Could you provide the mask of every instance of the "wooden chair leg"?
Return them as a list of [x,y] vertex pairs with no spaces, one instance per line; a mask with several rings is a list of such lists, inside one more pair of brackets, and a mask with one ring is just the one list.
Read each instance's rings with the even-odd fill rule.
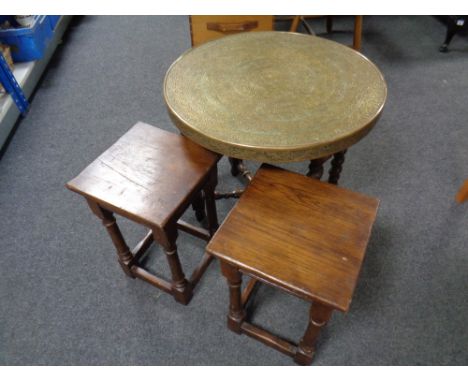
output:
[[466,180],[456,196],[456,201],[459,203],[461,203],[467,200],[468,200],[468,180]]
[[444,53],[448,52],[448,47],[452,39],[456,33],[457,31],[457,27],[455,23],[456,22],[449,21],[449,23],[447,26],[446,38],[445,38],[444,42],[439,49],[440,52],[444,52]]
[[[192,297],[192,287],[185,277],[180,261],[177,250],[176,241],[178,233],[176,226],[171,227],[167,229],[163,236],[160,244],[163,246],[170,269],[172,278],[172,292],[175,300],[185,305],[189,303]],[[154,236],[156,237],[157,233],[155,231]]]
[[194,210],[197,221],[201,222],[205,217],[204,200],[202,192],[201,192],[197,194],[193,200],[192,205],[193,210]]
[[363,16],[355,16],[354,30],[353,45],[353,49],[359,51],[361,50],[362,30],[363,20]]
[[223,274],[226,278],[228,283],[229,289],[230,300],[228,317],[227,320],[228,328],[240,335],[242,332],[241,326],[244,320],[246,315],[242,304],[241,295],[241,290],[242,276],[238,269],[224,262],[221,262],[221,269]]
[[310,365],[314,355],[316,342],[321,329],[325,326],[331,317],[333,309],[317,303],[313,303],[310,309],[308,325],[304,335],[299,344],[294,360],[297,363],[303,365]]
[[329,172],[329,175],[328,182],[332,184],[338,184],[338,183],[342,169],[343,164],[345,159],[345,155],[347,150],[345,150],[334,154],[333,159],[331,162],[331,168]]
[[106,228],[116,249],[118,257],[118,261],[125,274],[130,277],[135,278],[131,270],[131,263],[133,259],[133,256],[123,237],[123,236],[118,226],[115,218],[112,212],[105,209],[97,203],[89,199],[86,199],[91,210],[101,221]]
[[216,205],[215,198],[215,190],[217,183],[217,168],[215,168],[210,175],[210,178],[207,183],[204,189],[206,208],[208,224],[208,230],[211,236],[213,236],[219,226],[217,215]]
[[329,159],[329,155],[328,157],[311,160],[309,166],[308,171],[306,175],[309,177],[314,178],[320,180],[323,174],[324,170],[323,166],[325,162]]
[[298,28],[300,21],[300,16],[296,15],[297,16],[294,16],[291,24],[290,31],[291,32],[296,32]]

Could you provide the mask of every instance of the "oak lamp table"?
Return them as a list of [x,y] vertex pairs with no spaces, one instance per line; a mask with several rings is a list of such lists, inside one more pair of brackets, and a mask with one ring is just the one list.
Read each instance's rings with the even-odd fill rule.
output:
[[212,151],[235,159],[231,161],[233,175],[243,172],[248,175],[240,160],[244,159],[272,163],[311,160],[308,175],[320,179],[323,173],[323,163],[333,155],[332,164],[328,181],[337,184],[346,150],[368,134],[379,118],[386,100],[387,90],[384,78],[376,66],[360,53],[339,43],[313,36],[286,32],[256,32],[236,34],[211,41],[189,50],[176,60],[167,71],[164,84],[164,98],[171,118],[180,131],[191,140]]
[[[214,195],[214,191],[217,181],[217,163],[220,156],[195,144],[183,136],[165,131],[139,121],[113,145],[88,166],[76,177],[67,183],[66,187],[84,197],[92,211],[102,222],[109,234],[117,252],[119,263],[126,275],[133,278],[139,278],[172,295],[175,300],[183,304],[189,304],[195,286],[212,260],[210,256],[205,254],[199,265],[187,281],[179,259],[176,242],[179,229],[209,242],[218,225]],[[143,267],[140,261],[154,241],[163,247],[171,273],[171,282],[151,273]],[[134,249],[130,250],[117,224],[114,213],[149,228],[148,233]],[[208,230],[194,226],[180,219],[190,205],[194,207],[198,221],[204,218],[206,213]]]
[[[228,282],[230,298],[228,321],[228,328],[239,334],[244,333],[292,357],[298,364],[311,364],[314,355],[317,336],[330,318],[333,310],[348,311],[361,267],[378,206],[376,199],[340,188],[305,176],[263,164],[244,193],[208,244],[206,252],[220,259],[222,271]],[[311,302],[310,317],[304,336],[298,345],[276,336],[246,320],[246,306],[256,281],[261,281],[305,300]],[[241,294],[242,273],[252,278]]]

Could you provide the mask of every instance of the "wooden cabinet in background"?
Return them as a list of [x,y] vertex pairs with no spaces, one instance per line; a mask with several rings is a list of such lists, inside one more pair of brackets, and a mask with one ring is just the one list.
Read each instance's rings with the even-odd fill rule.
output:
[[192,46],[196,46],[208,41],[222,37],[234,33],[256,31],[269,31],[273,30],[274,17],[267,15],[260,16],[238,15],[230,16],[220,15],[208,16],[203,15],[199,16],[190,16],[190,25]]

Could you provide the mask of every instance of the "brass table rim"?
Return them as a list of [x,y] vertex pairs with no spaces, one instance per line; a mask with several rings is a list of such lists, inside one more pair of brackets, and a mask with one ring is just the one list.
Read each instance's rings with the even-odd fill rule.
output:
[[[201,130],[191,125],[172,108],[168,101],[167,92],[167,81],[173,67],[195,50],[205,45],[221,40],[235,38],[238,34],[226,36],[216,40],[212,40],[198,46],[189,48],[172,63],[166,72],[163,85],[163,94],[167,109],[172,120],[176,125],[187,137],[192,139],[199,144],[211,150],[224,155],[234,156],[229,153],[233,147],[239,149],[252,151],[253,155],[249,156],[247,151],[241,159],[249,159],[256,160],[255,151],[261,151],[265,154],[270,153],[288,153],[300,151],[304,151],[303,155],[308,151],[312,151],[319,147],[326,147],[332,144],[332,149],[320,151],[320,155],[314,156],[307,155],[298,158],[281,160],[281,162],[295,162],[323,157],[330,155],[345,149],[353,145],[367,135],[378,120],[386,103],[388,91],[386,82],[382,73],[376,65],[368,58],[361,53],[347,46],[334,41],[314,36],[307,36],[309,37],[327,40],[327,42],[338,45],[344,49],[348,49],[363,59],[374,69],[381,79],[384,93],[381,104],[367,124],[356,130],[340,136],[338,139],[300,145],[294,145],[282,146],[278,145],[272,146],[265,145],[261,146],[245,144],[233,142],[227,142],[206,134]],[[279,31],[271,32],[252,32],[250,33],[263,34],[270,33],[305,36],[303,34],[295,32]],[[209,142],[217,142],[215,146]],[[225,152],[218,150],[222,147]],[[208,142],[200,138],[207,138]]]

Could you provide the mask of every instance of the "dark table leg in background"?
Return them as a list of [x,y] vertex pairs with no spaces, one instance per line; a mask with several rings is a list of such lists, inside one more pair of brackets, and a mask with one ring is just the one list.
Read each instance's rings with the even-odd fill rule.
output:
[[342,151],[334,154],[331,163],[331,168],[329,172],[329,176],[328,181],[329,183],[337,185],[339,180],[345,158],[346,150]]
[[320,180],[322,176],[324,171],[324,167],[323,166],[326,161],[331,157],[327,155],[327,157],[315,159],[310,161],[308,171],[306,175],[309,177],[314,178]]
[[[247,168],[242,160],[240,159],[229,157],[229,161],[231,165],[231,173],[234,177],[239,175],[246,179],[249,183],[253,177],[251,173]],[[215,192],[215,199],[239,198],[242,194],[244,190],[243,189],[234,190],[229,192]]]
[[[338,184],[338,180],[339,180],[345,158],[345,154],[347,150],[342,151],[334,154],[331,163],[331,169],[330,167],[328,182],[332,184]],[[306,175],[312,178],[320,180],[323,175],[325,162],[333,156],[327,156],[327,157],[315,159],[310,161],[308,171]]]
[[[324,165],[326,161],[333,157],[329,173],[328,182],[332,184],[338,184],[343,165],[345,158],[345,154],[347,150],[343,150],[343,151],[336,153],[332,156],[328,156],[316,159],[310,161],[307,176],[320,180],[322,178],[324,171]],[[239,159],[230,157],[229,161],[231,165],[231,173],[234,177],[240,175],[245,178],[246,178],[249,183],[253,177],[249,170],[246,167],[243,161]],[[242,189],[226,192],[215,192],[215,199],[239,198],[242,194],[244,190]]]

